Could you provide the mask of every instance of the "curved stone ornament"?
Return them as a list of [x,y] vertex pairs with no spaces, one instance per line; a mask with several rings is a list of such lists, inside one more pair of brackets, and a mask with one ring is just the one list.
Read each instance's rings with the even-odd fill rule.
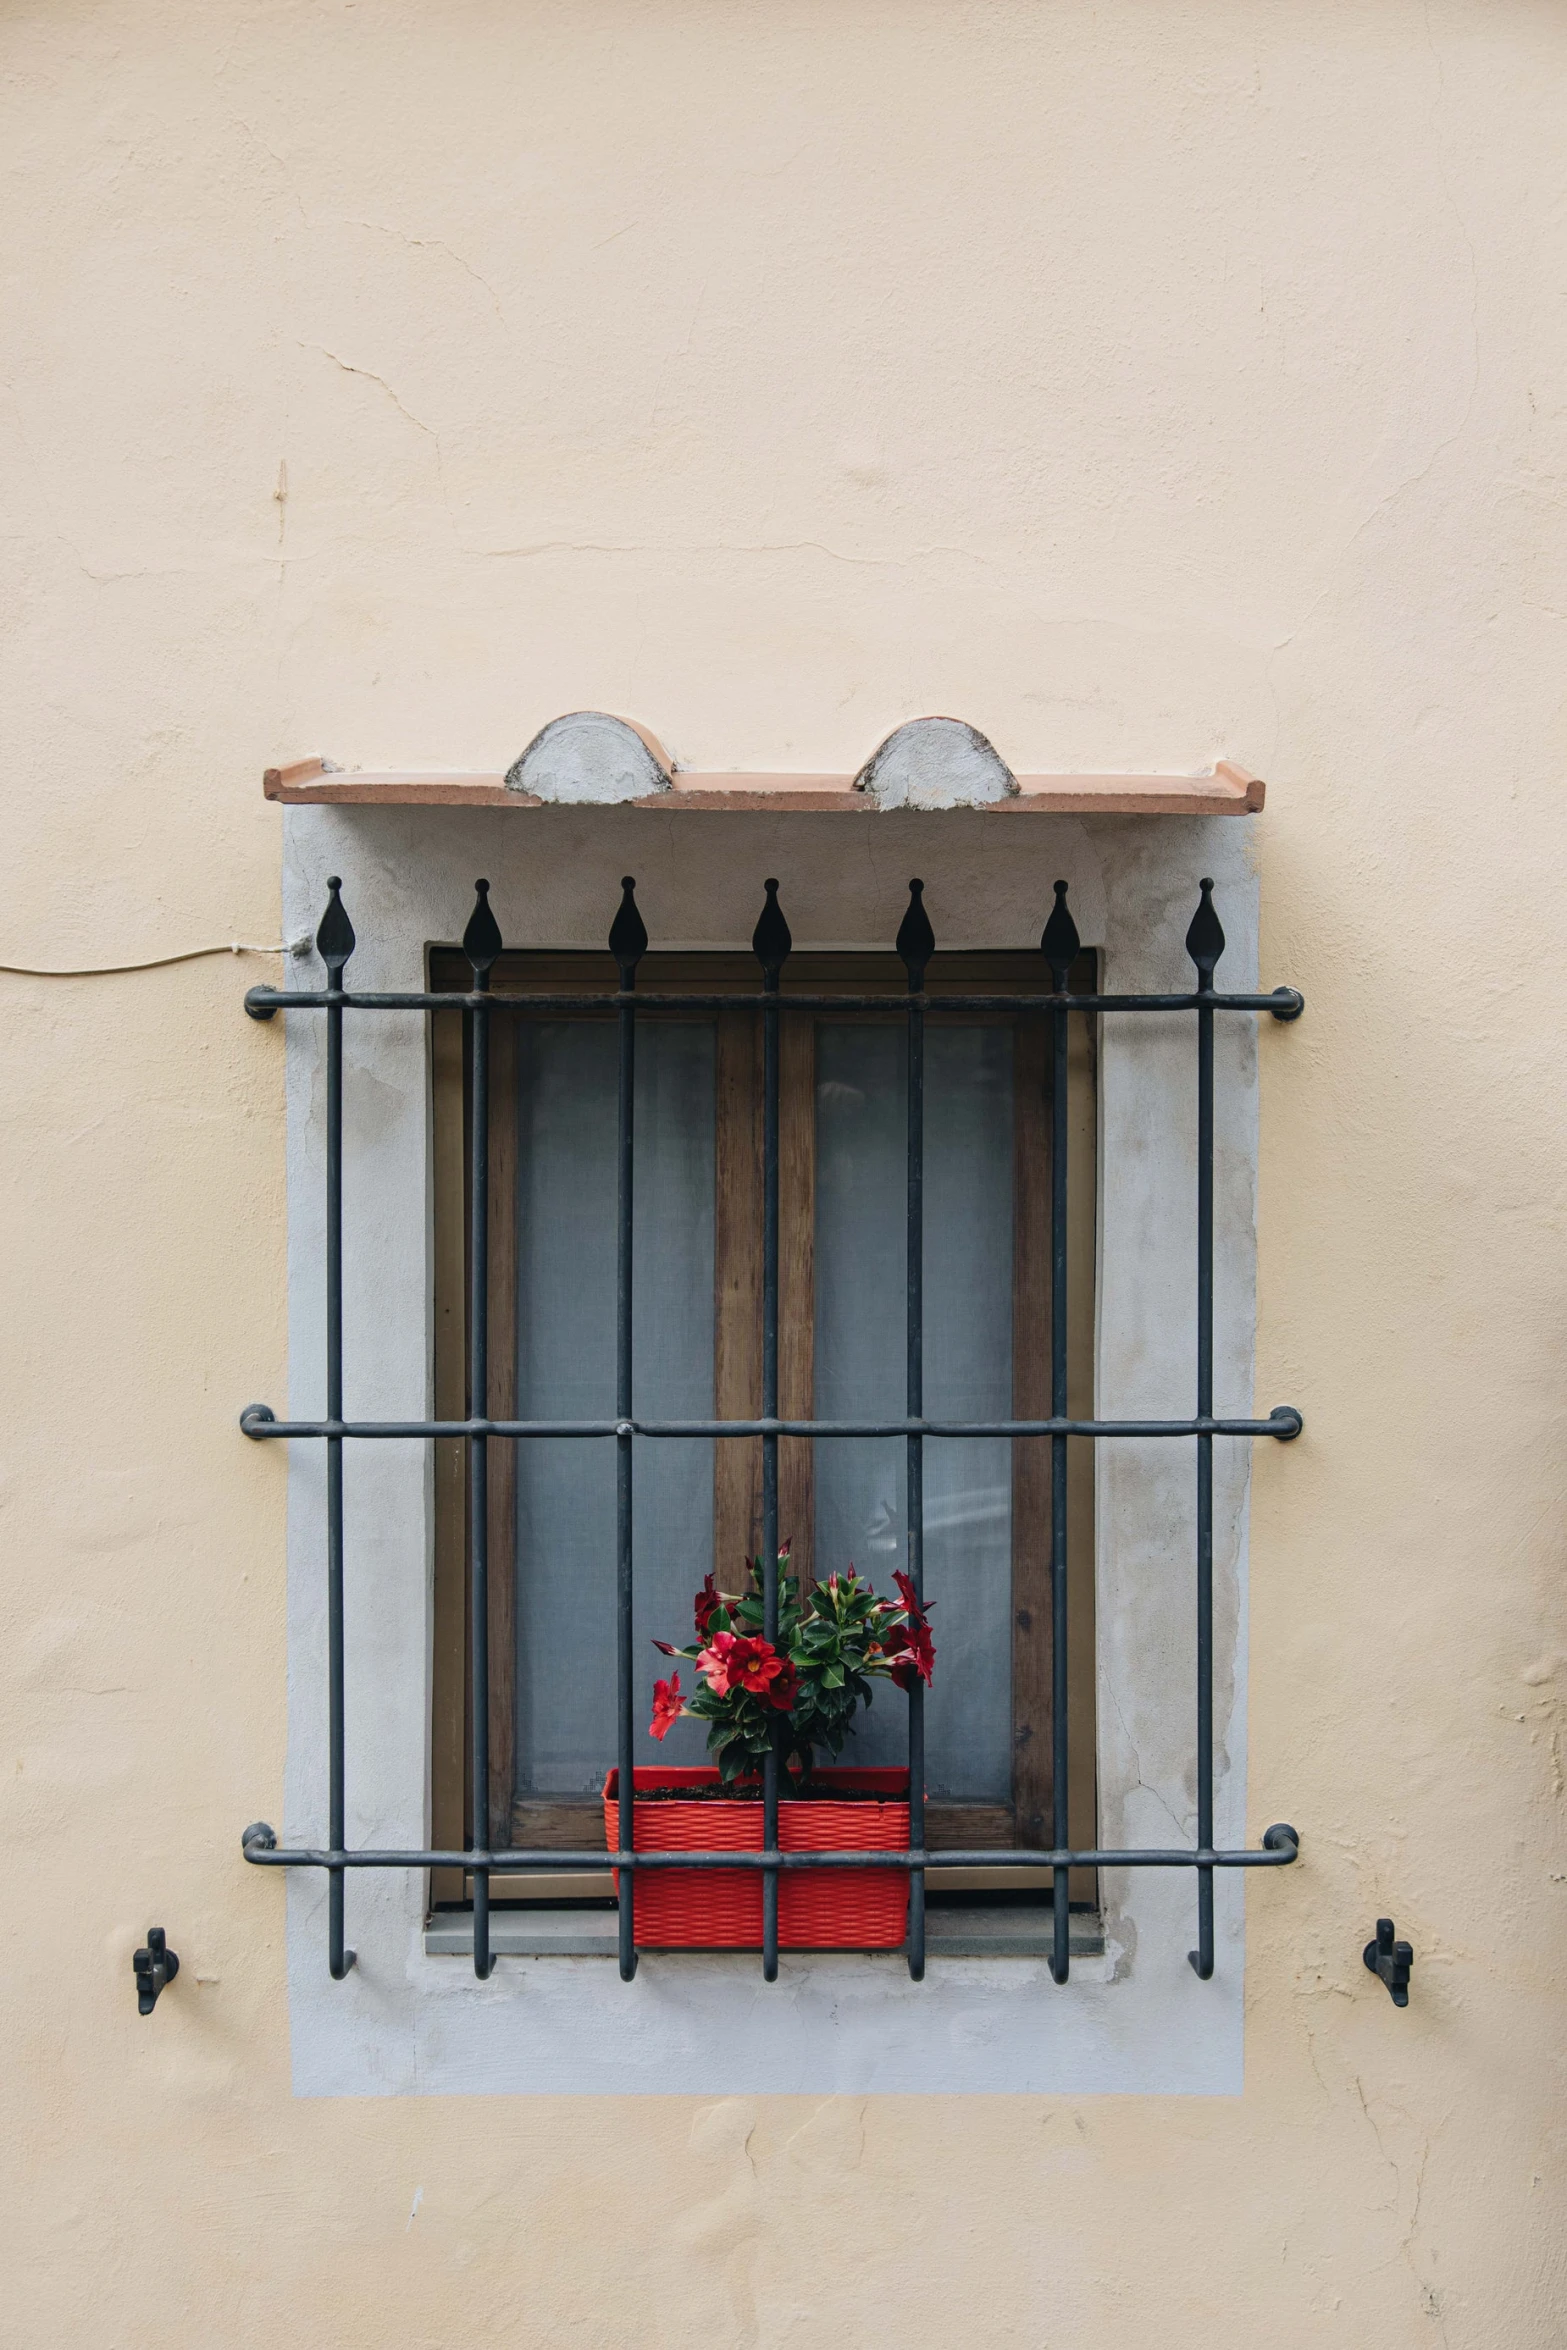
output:
[[659,744],[632,723],[603,712],[583,711],[561,715],[544,726],[506,773],[506,788],[550,804],[607,805],[643,799],[670,790],[670,768]]
[[870,796],[880,809],[938,810],[990,805],[1017,795],[1016,780],[988,739],[967,723],[951,717],[931,716],[909,721],[884,740],[857,777],[857,788]]

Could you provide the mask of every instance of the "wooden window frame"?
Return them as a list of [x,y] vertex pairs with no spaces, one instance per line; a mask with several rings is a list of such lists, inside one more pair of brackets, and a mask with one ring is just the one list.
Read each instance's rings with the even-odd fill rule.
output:
[[[928,1849],[1042,1847],[1050,1841],[1052,1797],[1049,1455],[1043,1443],[1017,1440],[1012,1465],[1013,1801],[927,1803]],[[739,1009],[717,1013],[714,1417],[751,1417],[761,1409],[761,1156],[760,1017]],[[956,1019],[1014,1026],[1013,1415],[1049,1415],[1050,1033],[1048,1019],[954,1009]],[[493,1444],[489,1480],[490,1777],[487,1840],[494,1847],[582,1850],[603,1836],[600,1800],[515,1795],[516,1445]],[[431,1756],[432,1836],[438,1849],[470,1842],[473,1808],[466,1715],[468,1489],[462,1440],[434,1442],[434,1561]],[[815,1034],[821,1013],[782,1021],[780,1117],[780,1412],[785,1418],[811,1416],[814,1330]],[[435,1416],[466,1415],[467,1169],[464,1013],[431,1014]],[[1073,1021],[1069,1047],[1068,1409],[1093,1416],[1097,1173],[1096,1022]],[[517,1022],[491,1020],[490,1219],[490,1414],[516,1416]],[[1070,1769],[1073,1844],[1095,1842],[1094,1447],[1069,1447]],[[755,1554],[761,1530],[761,1440],[714,1444],[714,1556],[718,1566]],[[542,951],[502,955],[491,975],[495,995],[614,993],[617,969],[607,953]],[[902,994],[908,982],[892,954],[800,951],[787,964],[782,993]],[[926,978],[934,1022],[944,993],[1039,993],[1038,956],[978,950],[936,955]],[[638,976],[650,995],[752,991],[755,958],[732,952],[649,953]],[[812,1574],[812,1443],[786,1437],[779,1442],[779,1521],[803,1578]],[[604,1874],[491,1878],[493,1899],[605,1898],[611,1884]],[[1040,1892],[1037,1871],[929,1871],[931,1892]],[[469,984],[467,963],[451,949],[430,954],[430,988],[460,992]],[[469,1896],[464,1872],[432,1871],[432,1904],[460,1903]],[[1094,992],[1097,958],[1085,951],[1070,975],[1074,993]],[[1094,1872],[1072,1871],[1072,1903],[1094,1902]]]

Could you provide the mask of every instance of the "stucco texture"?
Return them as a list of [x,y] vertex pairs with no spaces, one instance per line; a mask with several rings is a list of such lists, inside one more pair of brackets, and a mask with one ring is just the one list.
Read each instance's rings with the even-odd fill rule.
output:
[[[1251,1537],[1249,1826],[1295,1821],[1302,1863],[1249,1889],[1245,2092],[1235,2098],[294,2099],[280,1885],[240,1862],[239,1828],[280,1811],[286,1712],[283,1451],[243,1443],[238,1408],[286,1389],[283,1038],[239,1013],[254,959],[79,981],[3,977],[5,1321],[0,1679],[8,1929],[0,2052],[0,2337],[32,2350],[209,2346],[844,2344],[1545,2350],[1563,2336],[1562,1344],[1563,994],[1567,12],[1542,0],[1177,0],[453,1],[444,7],[50,0],[0,22],[4,964],[106,965],[279,929],[280,823],[258,782],[273,757],[503,769],[558,711],[623,710],[694,767],[851,771],[906,717],[950,710],[1021,770],[1195,768],[1228,754],[1261,772],[1262,979],[1305,989],[1306,1022],[1262,1035],[1259,1398],[1303,1407],[1304,1439],[1258,1450]],[[1379,1911],[1418,1952],[1411,2006],[1399,2015],[1359,1959]],[[184,1964],[152,2020],[136,2016],[129,1953],[160,1922]]]

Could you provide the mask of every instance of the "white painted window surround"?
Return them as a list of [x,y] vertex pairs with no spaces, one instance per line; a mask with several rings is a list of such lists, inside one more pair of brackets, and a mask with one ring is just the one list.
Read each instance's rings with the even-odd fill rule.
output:
[[[1191,1874],[1148,1870],[1105,1877],[1105,1957],[1078,1960],[1064,1989],[1035,1958],[932,1959],[924,1984],[910,1983],[900,1958],[784,1954],[772,1988],[750,1955],[645,1954],[632,1985],[600,1958],[504,1959],[484,1985],[463,1959],[425,1951],[423,1879],[397,1872],[349,1874],[349,1938],[359,1963],[341,1985],[327,1975],[323,1876],[291,1872],[286,1889],[295,2091],[312,2095],[829,2092],[1239,2092],[1242,2073],[1243,1872],[1218,1873],[1216,1979],[1200,1984],[1187,1962],[1196,1916]],[[1255,987],[1257,899],[1249,823],[1231,819],[1031,816],[1025,825],[977,813],[673,815],[625,806],[484,810],[310,805],[284,811],[285,932],[313,929],[334,871],[358,933],[351,985],[420,987],[429,945],[460,939],[482,873],[509,946],[600,947],[629,872],[656,948],[743,947],[773,873],[799,947],[886,948],[917,872],[942,946],[1014,948],[1037,942],[1058,874],[1111,990],[1185,986],[1183,941],[1202,873],[1212,874],[1228,942],[1220,987]],[[1191,1842],[1194,1828],[1194,1460],[1190,1444],[1103,1444],[1098,1457],[1099,1834],[1111,1846]],[[1097,1407],[1102,1415],[1184,1415],[1195,1403],[1195,1038],[1189,1017],[1102,1022]],[[423,1017],[379,1014],[345,1021],[345,1391],[352,1414],[419,1417],[431,1408],[429,1046]],[[347,1821],[350,1843],[426,1842],[432,1525],[429,1448],[411,1443],[347,1448]],[[1238,1015],[1218,1023],[1216,1395],[1220,1410],[1251,1410],[1257,1114],[1255,1021]],[[326,1781],[323,1447],[298,1443],[289,1458],[289,1735],[283,1842],[323,1842]],[[308,1013],[287,1018],[291,1412],[323,1411],[323,1021]],[[1217,1830],[1221,1844],[1244,1841],[1246,1442],[1219,1442],[1215,1464]]]

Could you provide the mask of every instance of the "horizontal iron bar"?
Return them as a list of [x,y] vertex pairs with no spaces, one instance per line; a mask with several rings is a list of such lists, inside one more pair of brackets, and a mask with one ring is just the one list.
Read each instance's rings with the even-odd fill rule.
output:
[[1093,1420],[1066,1419],[954,1421],[908,1418],[829,1421],[798,1419],[692,1420],[601,1419],[597,1420],[525,1421],[475,1418],[419,1421],[277,1420],[267,1405],[252,1405],[240,1415],[241,1430],[256,1440],[279,1438],[352,1438],[370,1440],[458,1439],[476,1436],[523,1440],[604,1439],[627,1435],[659,1439],[750,1438],[767,1435],[833,1439],[926,1436],[937,1438],[1037,1438],[1069,1436],[1097,1439],[1150,1439],[1207,1436],[1270,1437],[1287,1442],[1302,1433],[1303,1419],[1296,1407],[1277,1407],[1267,1419]]
[[272,1867],[394,1869],[455,1868],[501,1872],[668,1868],[741,1869],[892,1868],[1022,1868],[1050,1870],[1074,1867],[1251,1868],[1287,1866],[1298,1857],[1299,1840],[1293,1828],[1266,1831],[1279,1840],[1260,1849],[1000,1850],[730,1851],[547,1851],[531,1848],[512,1851],[280,1849],[253,1841],[243,1844],[244,1857],[253,1864]]
[[[762,1008],[763,997],[754,991],[680,994],[602,992],[586,994],[517,995],[419,991],[363,991],[331,995],[326,990],[285,991],[259,987],[248,990],[244,1006],[253,1017],[270,1018],[277,1010],[323,1008],[331,1002],[351,1011],[469,1011],[482,1004],[493,1010],[534,1018],[560,1012],[610,1011],[632,1002],[640,1012],[652,1010],[709,1011]],[[1002,1011],[1066,1009],[1092,1013],[1191,1011],[1199,1008],[1267,1013],[1291,1021],[1304,1010],[1304,998],[1296,989],[1280,988],[1269,993],[1071,994],[1021,994],[863,995],[780,992],[775,1001],[784,1011]]]

